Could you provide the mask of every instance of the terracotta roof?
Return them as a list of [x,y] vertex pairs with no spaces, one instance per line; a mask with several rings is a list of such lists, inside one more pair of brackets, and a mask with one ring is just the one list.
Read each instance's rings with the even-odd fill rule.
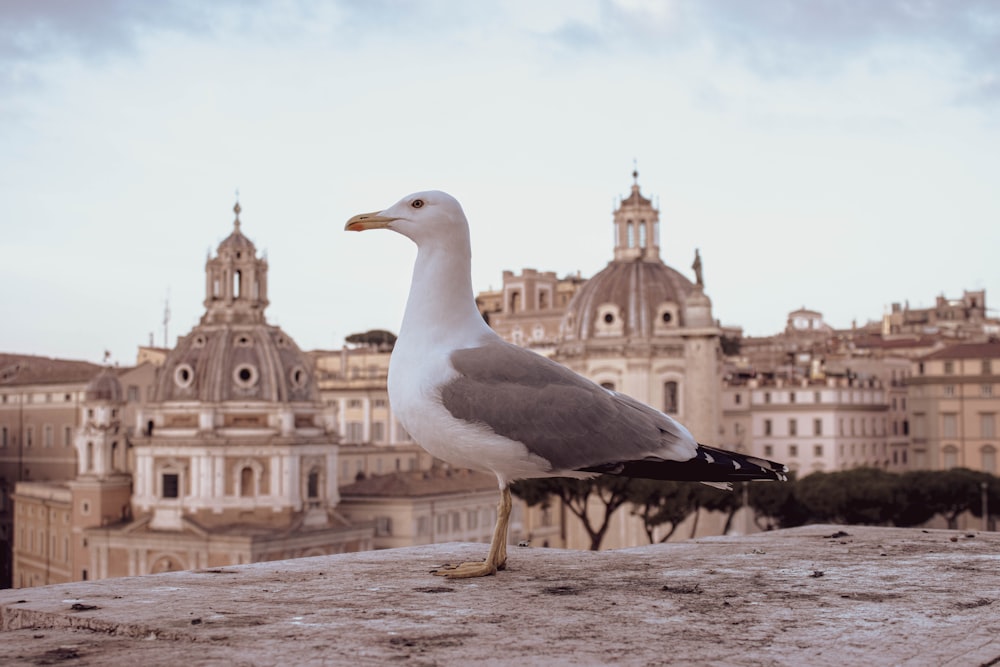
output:
[[953,345],[925,356],[923,359],[931,360],[936,359],[993,359],[1000,358],[1000,342],[988,342],[984,343],[969,343]]
[[38,356],[0,353],[0,386],[20,386],[34,384],[81,383],[90,381],[101,369],[100,365],[82,361],[58,359]]
[[495,476],[485,473],[463,469],[435,468],[431,470],[399,472],[373,476],[339,488],[342,497],[356,496],[371,497],[415,497],[436,495],[465,493],[483,490],[498,490],[498,482]]

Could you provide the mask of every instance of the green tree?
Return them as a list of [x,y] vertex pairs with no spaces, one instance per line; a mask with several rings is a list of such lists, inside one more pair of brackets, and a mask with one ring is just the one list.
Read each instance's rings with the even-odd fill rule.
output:
[[957,517],[967,511],[974,513],[981,512],[981,483],[985,480],[989,486],[990,474],[962,468],[954,468],[940,471],[919,471],[914,474],[925,487],[928,495],[929,508],[944,516],[950,529],[957,529]]
[[655,531],[658,526],[667,525],[667,530],[658,541],[665,542],[674,534],[679,524],[685,520],[696,507],[692,484],[683,482],[637,479],[633,479],[627,488],[627,500],[634,505],[633,514],[642,517],[645,531],[650,543],[655,543]]
[[979,502],[974,503],[970,510],[973,515],[978,518],[983,518],[983,499],[984,491],[983,486],[985,483],[985,489],[986,511],[988,514],[988,525],[990,530],[996,530],[995,521],[995,516],[1000,514],[1000,478],[986,473],[982,473],[983,477],[980,481],[980,497]]
[[[600,476],[584,480],[566,478],[547,478],[524,480],[511,484],[511,492],[532,506],[548,501],[551,495],[559,498],[567,509],[580,519],[591,541],[590,550],[598,550],[608,529],[612,515],[628,500],[628,488],[633,479],[610,476]],[[603,514],[593,521],[587,510],[592,498],[597,498],[603,507]]]
[[388,351],[392,350],[397,338],[395,334],[385,330],[374,329],[364,332],[351,334],[346,337],[345,341],[350,344],[354,344],[372,346]]
[[[726,519],[721,535],[729,534],[736,513],[743,504],[743,494],[742,484],[734,484],[734,490],[725,490],[699,483],[695,483],[692,490],[697,510],[703,509],[709,511],[716,511],[725,514]],[[696,526],[692,526],[691,537],[694,537]]]
[[811,521],[856,524],[887,525],[899,513],[897,488],[899,476],[876,468],[857,468],[830,473],[814,473],[805,477],[796,484],[796,496],[803,506]]
[[761,530],[771,530],[775,528],[785,528],[803,525],[809,520],[808,514],[796,496],[796,481],[792,479],[785,483],[750,483],[748,491],[748,502],[754,513],[754,523]]

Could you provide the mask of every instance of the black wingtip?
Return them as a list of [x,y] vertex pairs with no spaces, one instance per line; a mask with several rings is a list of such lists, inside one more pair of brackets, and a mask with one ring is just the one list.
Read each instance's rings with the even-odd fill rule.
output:
[[671,461],[652,457],[633,461],[619,461],[580,469],[581,471],[630,477],[670,481],[688,481],[718,483],[726,483],[761,480],[768,481],[787,481],[788,468],[783,464],[752,456],[699,444],[695,458],[685,461]]

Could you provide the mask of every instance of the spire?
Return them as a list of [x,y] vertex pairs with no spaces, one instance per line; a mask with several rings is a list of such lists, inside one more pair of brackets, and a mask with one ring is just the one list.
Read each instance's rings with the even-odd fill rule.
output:
[[659,260],[659,213],[650,200],[641,194],[638,182],[638,170],[634,160],[632,176],[633,182],[630,195],[622,199],[618,208],[614,213],[615,243],[614,259],[619,261],[632,260]]
[[201,323],[234,322],[263,322],[263,310],[268,306],[267,293],[267,259],[258,258],[254,244],[242,233],[240,217],[242,210],[238,198],[233,208],[235,214],[233,232],[220,243],[214,257],[210,255],[206,261],[206,311]]

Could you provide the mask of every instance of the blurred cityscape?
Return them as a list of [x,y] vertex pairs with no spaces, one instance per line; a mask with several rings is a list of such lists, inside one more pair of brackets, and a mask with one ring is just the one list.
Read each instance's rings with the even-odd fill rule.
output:
[[[425,453],[395,420],[385,387],[394,334],[368,330],[348,337],[342,349],[302,351],[287,332],[267,322],[268,264],[241,228],[237,204],[232,232],[205,262],[205,315],[172,349],[140,345],[134,367],[113,366],[0,352],[0,587],[17,587],[450,541],[489,542],[495,518],[496,480],[489,474],[453,469]],[[802,306],[789,312],[785,329],[765,337],[746,337],[739,327],[720,326],[711,302],[711,259],[695,253],[690,269],[663,264],[658,210],[640,190],[636,173],[634,183],[613,214],[614,244],[607,267],[590,278],[527,268],[502,274],[502,287],[476,296],[483,316],[504,339],[543,354],[596,381],[674,416],[705,443],[784,462],[799,477],[862,468],[894,473],[964,469],[997,475],[1000,326],[981,289],[938,298],[930,308],[911,308],[905,300],[849,329],[833,329],[819,311]],[[559,499],[533,505],[517,502],[510,530],[513,543],[585,549],[593,544],[580,520]],[[616,512],[601,547],[630,547],[663,537],[648,533],[634,506]],[[731,529],[756,530],[753,517],[724,520],[702,517],[679,537]]]

